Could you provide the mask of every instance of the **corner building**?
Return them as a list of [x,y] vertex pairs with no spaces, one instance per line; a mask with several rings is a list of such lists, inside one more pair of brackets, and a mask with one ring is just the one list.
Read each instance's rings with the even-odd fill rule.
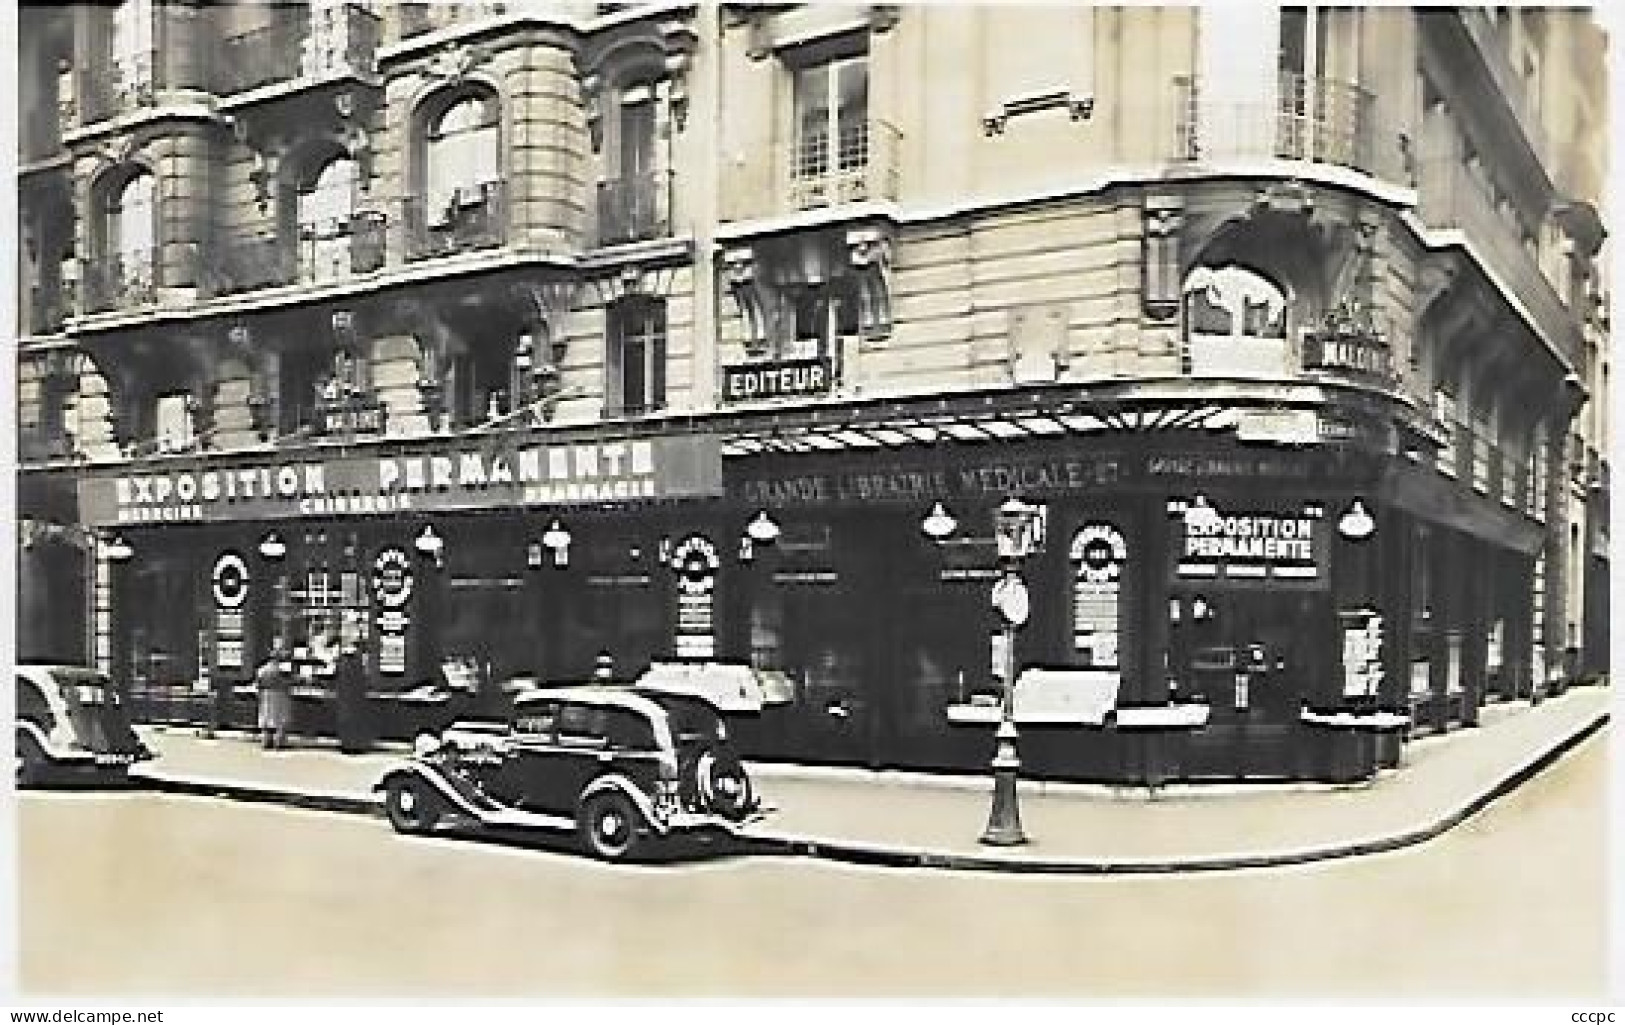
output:
[[[1045,545],[1023,568],[1033,598],[1017,662],[1079,681],[1103,704],[1094,724],[1024,731],[1027,771],[1068,778],[1359,777],[1393,762],[1404,737],[1473,725],[1484,704],[1545,694],[1606,671],[1608,329],[1603,218],[1606,40],[1587,12],[1513,8],[1225,9],[870,5],[545,4],[212,6],[127,0],[120,6],[21,12],[21,636],[127,676],[148,717],[200,722],[276,641],[356,640],[381,698],[409,693],[466,659],[501,677],[584,678],[604,650],[626,676],[655,659],[729,659],[784,673],[796,701],[749,728],[755,755],[858,764],[980,770],[992,739],[948,714],[994,690],[993,510],[1012,495],[1045,507]],[[921,525],[939,507],[956,529],[934,542]],[[745,531],[765,515],[782,533],[764,545]]]

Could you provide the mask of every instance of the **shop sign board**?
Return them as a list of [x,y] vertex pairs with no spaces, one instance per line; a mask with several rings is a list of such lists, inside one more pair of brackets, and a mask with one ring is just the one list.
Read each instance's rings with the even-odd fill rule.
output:
[[[211,574],[211,588],[216,607],[215,626],[213,640],[215,655],[213,662],[216,667],[223,670],[240,670],[244,668],[245,604],[248,597],[250,577],[246,561],[239,553],[227,551],[218,556]],[[208,659],[201,664],[206,666]]]
[[863,460],[863,469],[850,469],[855,460],[831,456],[794,456],[783,464],[789,472],[757,471],[730,477],[729,496],[747,505],[781,507],[946,501],[978,501],[1018,495],[1031,500],[1072,495],[1097,495],[1104,489],[1183,487],[1197,481],[1246,486],[1256,482],[1307,483],[1315,462],[1301,453],[1275,452],[1248,453],[1131,452],[1101,448],[1048,456],[1000,456],[996,445],[974,455],[949,461],[925,450],[915,460]]
[[729,364],[723,368],[724,401],[735,402],[828,394],[833,384],[832,360],[826,357]]
[[309,457],[240,465],[199,466],[88,477],[80,481],[80,512],[88,524],[101,525],[371,515],[463,509],[716,496],[722,493],[720,440],[712,434],[558,444],[456,443],[434,452],[408,454],[349,454],[323,459]]
[[1322,510],[1315,506],[1290,511],[1226,510],[1193,501],[1174,521],[1177,550],[1176,577],[1183,580],[1212,580],[1238,584],[1323,584],[1328,553],[1327,523]]

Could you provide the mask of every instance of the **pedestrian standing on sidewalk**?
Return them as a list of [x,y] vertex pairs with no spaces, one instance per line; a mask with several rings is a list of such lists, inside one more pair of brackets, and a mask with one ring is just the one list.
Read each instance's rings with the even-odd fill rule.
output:
[[278,643],[256,672],[259,706],[258,722],[264,749],[286,748],[286,740],[292,714],[291,677],[284,669],[285,650]]
[[341,749],[345,753],[362,753],[369,749],[370,739],[367,720],[367,680],[364,660],[356,645],[349,643],[343,647],[336,661],[334,674],[336,723]]

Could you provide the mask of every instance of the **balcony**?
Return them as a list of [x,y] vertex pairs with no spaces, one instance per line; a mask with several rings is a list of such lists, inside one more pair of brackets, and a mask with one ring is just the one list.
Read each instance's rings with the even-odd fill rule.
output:
[[286,8],[274,8],[279,18],[268,26],[224,39],[220,49],[220,79],[217,85],[222,94],[237,93],[277,83],[342,74],[372,74],[375,53],[381,33],[379,18],[358,6],[348,5],[341,8],[313,10],[304,7],[296,16],[285,15]]
[[407,260],[414,260],[501,246],[506,239],[507,209],[505,183],[487,182],[480,185],[458,188],[446,201],[427,204],[423,196],[408,196],[402,202],[407,232]]
[[54,106],[38,106],[23,113],[20,136],[21,164],[25,165],[49,159],[59,154],[61,150],[61,130],[58,113]]
[[27,320],[21,333],[25,335],[40,335],[60,333],[65,315],[65,305],[60,291],[36,285],[30,289],[27,310]]
[[217,238],[209,244],[209,273],[206,287],[209,295],[226,295],[301,283],[313,283],[341,280],[379,270],[384,266],[386,218],[381,211],[356,212],[345,222],[324,226],[322,230],[301,229],[299,237],[289,242],[271,234],[242,238]]
[[155,304],[157,299],[159,256],[156,248],[117,254],[103,258],[83,260],[83,286],[84,312],[88,314]]
[[293,252],[274,235],[237,239],[218,239],[211,244],[209,292],[216,295],[231,294],[290,284],[296,278]]
[[1204,100],[1201,80],[1191,76],[1177,76],[1174,80],[1178,112],[1173,157],[1175,161],[1199,163],[1250,159],[1281,159],[1334,164],[1373,174],[1377,173],[1375,153],[1371,94],[1349,83],[1282,73],[1274,102],[1225,102]]
[[1484,188],[1460,159],[1448,157],[1423,161],[1420,167],[1418,212],[1428,227],[1461,231],[1492,276],[1507,288],[1533,319],[1535,328],[1555,346],[1558,352],[1577,370],[1585,366],[1583,337],[1579,318],[1568,308],[1539,267],[1535,254],[1526,246],[1509,218],[1491,202]]
[[597,202],[597,240],[600,245],[610,245],[668,237],[671,231],[671,195],[672,177],[668,171],[605,181],[598,183]]
[[147,52],[132,59],[110,62],[104,65],[101,73],[86,75],[84,101],[82,113],[87,124],[128,113],[154,102],[158,84],[156,71],[159,66],[159,53]]
[[791,209],[804,210],[870,202],[895,201],[898,196],[898,173],[901,132],[884,121],[872,120],[844,127],[833,143],[827,134],[805,135],[793,144],[788,156],[789,176],[787,201]]

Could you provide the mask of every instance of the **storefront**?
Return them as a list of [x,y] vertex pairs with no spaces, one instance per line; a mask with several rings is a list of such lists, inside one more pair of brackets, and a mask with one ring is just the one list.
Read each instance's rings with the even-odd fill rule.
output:
[[[1533,654],[1530,595],[1508,582],[1530,567],[1542,532],[1516,515],[1458,508],[1420,472],[1365,446],[1256,444],[1213,430],[1047,432],[1030,416],[1024,438],[1002,437],[1008,418],[980,416],[980,444],[946,426],[911,434],[842,422],[818,429],[849,444],[750,445],[743,432],[556,443],[470,443],[263,465],[211,466],[86,481],[81,506],[95,526],[122,531],[139,554],[117,570],[117,652],[138,685],[209,694],[224,680],[240,687],[274,642],[319,654],[349,641],[363,648],[375,692],[403,694],[462,675],[485,687],[520,676],[551,681],[589,678],[607,657],[622,680],[661,660],[732,661],[785,674],[795,702],[741,728],[749,754],[794,760],[981,771],[991,750],[987,729],[950,724],[947,709],[996,695],[999,623],[988,602],[996,570],[993,510],[1012,495],[1041,507],[1044,542],[1021,568],[1032,596],[1030,619],[1015,637],[1019,667],[1110,680],[1109,713],[1096,724],[1031,728],[1022,737],[1026,771],[1050,777],[1118,779],[1146,774],[1150,736],[1161,775],[1188,778],[1359,776],[1392,759],[1397,721],[1441,728],[1471,723],[1486,694],[1521,694]],[[1133,733],[1115,728],[1119,712],[1173,707],[1201,707],[1201,722]],[[928,517],[951,525],[928,533]]]

